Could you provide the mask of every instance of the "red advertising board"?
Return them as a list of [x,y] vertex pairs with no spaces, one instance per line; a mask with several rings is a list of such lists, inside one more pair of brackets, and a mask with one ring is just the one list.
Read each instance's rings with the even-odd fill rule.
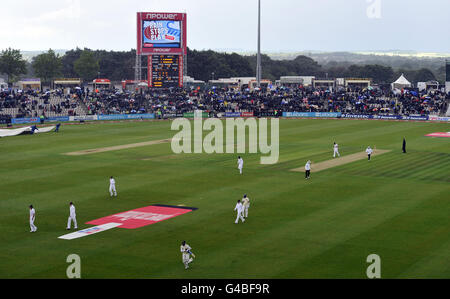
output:
[[254,117],[254,112],[242,112],[241,115],[241,117]]
[[98,225],[102,225],[110,223],[115,223],[120,224],[119,228],[134,229],[139,228],[172,218],[191,212],[198,208],[179,207],[163,205],[154,205],[127,211],[112,215],[87,222],[87,224]]
[[433,133],[425,135],[425,136],[430,137],[437,137],[446,138],[450,138],[450,132],[436,132],[438,133]]
[[168,55],[172,54],[184,55],[187,51],[186,34],[186,13],[168,13],[146,12],[137,12],[137,54],[142,55],[163,54]]

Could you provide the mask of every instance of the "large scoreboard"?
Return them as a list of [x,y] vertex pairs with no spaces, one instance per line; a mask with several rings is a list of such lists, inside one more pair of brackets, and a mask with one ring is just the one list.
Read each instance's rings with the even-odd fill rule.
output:
[[182,55],[152,55],[148,57],[148,69],[149,87],[154,88],[162,88],[183,87],[183,70]]
[[147,56],[148,62],[148,86],[152,88],[160,88],[183,87],[184,63],[187,51],[186,34],[186,13],[167,13],[145,12],[137,12],[137,55],[143,55]]

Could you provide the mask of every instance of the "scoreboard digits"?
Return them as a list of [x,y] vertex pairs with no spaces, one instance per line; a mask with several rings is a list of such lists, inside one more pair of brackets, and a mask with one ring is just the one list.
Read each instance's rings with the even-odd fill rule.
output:
[[180,55],[150,55],[149,58],[149,75],[150,87],[157,88],[164,88],[177,87],[181,86],[181,77],[180,73],[181,68],[180,63]]

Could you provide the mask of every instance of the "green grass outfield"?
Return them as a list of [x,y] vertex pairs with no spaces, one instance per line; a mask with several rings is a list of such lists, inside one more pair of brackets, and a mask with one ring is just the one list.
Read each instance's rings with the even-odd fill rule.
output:
[[[423,137],[428,133],[450,131],[450,125],[445,123],[401,122],[366,120],[280,120],[280,160],[276,165],[259,165],[260,154],[244,154],[244,176],[239,176],[236,162],[237,154],[210,155],[206,154],[173,154],[169,143],[83,156],[67,156],[62,153],[102,147],[164,139],[173,137],[169,121],[105,123],[61,126],[61,132],[0,138],[0,278],[66,278],[66,256],[75,253],[81,257],[81,278],[366,278],[367,256],[373,253],[381,256],[381,278],[450,278],[450,139]],[[56,238],[66,233],[69,201],[75,202],[79,229],[90,227],[86,222],[116,213],[155,204],[197,206],[197,211],[135,230],[117,228],[71,241]],[[304,174],[288,171],[293,168],[302,167],[308,159],[319,162],[331,159],[333,141],[339,142],[341,155],[363,151],[369,145],[393,151],[373,158],[371,162],[363,160],[315,173],[309,181],[304,179]],[[234,205],[246,192],[251,200],[249,219],[243,224],[235,225]],[[189,270],[184,270],[179,249],[181,240],[187,240],[197,257]],[[29,233],[28,204],[35,205],[37,233]],[[111,200],[108,191],[110,175],[116,176],[118,198]],[[402,137],[407,139],[407,155],[401,153]]]

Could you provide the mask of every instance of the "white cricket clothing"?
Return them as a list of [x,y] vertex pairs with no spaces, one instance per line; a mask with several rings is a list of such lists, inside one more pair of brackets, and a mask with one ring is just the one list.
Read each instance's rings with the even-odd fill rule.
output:
[[367,154],[370,155],[374,152],[373,151],[371,148],[367,148],[366,151]]
[[30,226],[30,232],[34,232],[38,229],[37,228],[34,224],[35,218],[35,210],[33,207],[30,211],[30,220],[29,218]]
[[242,212],[243,206],[241,202],[237,203],[234,210],[236,211],[237,209],[238,213]]
[[70,208],[70,215],[69,215],[67,224],[67,228],[70,229],[71,225],[72,220],[74,224],[74,228],[77,229],[77,225],[76,216],[75,206],[73,205],[71,205]]
[[111,197],[113,196],[117,196],[117,194],[115,184],[115,180],[114,178],[110,178],[110,182],[109,191]]
[[70,216],[72,217],[76,217],[76,212],[75,207],[76,206],[72,205],[70,207]]
[[311,166],[310,163],[306,163],[305,166],[305,170],[311,170]]
[[248,216],[248,210],[250,206],[250,199],[247,197],[242,199],[243,205],[243,215],[246,219]]
[[340,156],[340,154],[338,150],[338,144],[334,144],[334,152],[333,157],[336,157],[336,155]]
[[238,203],[237,203],[234,210],[237,211],[237,217],[235,223],[238,223],[240,218],[243,223],[246,220],[243,217],[243,206],[241,202],[240,202]]
[[113,196],[117,196],[117,192],[115,186],[116,185],[110,185],[109,191],[110,193],[111,198]]
[[193,260],[190,256],[189,252],[191,249],[191,247],[187,244],[180,246],[180,250],[182,253],[182,261],[185,266],[186,269],[189,268],[189,262],[190,264]]
[[182,251],[183,256],[186,255],[190,256],[189,255],[188,251],[192,250],[191,249],[191,247],[187,244],[184,245],[181,245],[180,248],[181,253]]
[[244,162],[242,158],[241,158],[239,159],[238,160],[238,168],[240,172],[241,175],[242,173],[242,171]]
[[242,158],[238,159],[238,167],[239,169],[243,168],[243,166],[244,162]]

